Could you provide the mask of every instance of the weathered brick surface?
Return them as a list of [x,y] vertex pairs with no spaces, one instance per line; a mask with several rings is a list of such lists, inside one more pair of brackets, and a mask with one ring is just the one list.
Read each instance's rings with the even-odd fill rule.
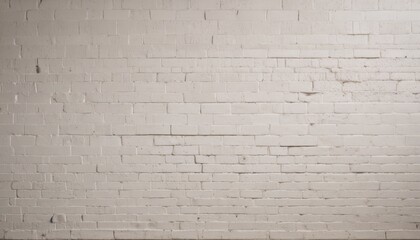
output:
[[0,239],[172,239],[389,239],[420,238],[420,1],[416,0],[0,0]]

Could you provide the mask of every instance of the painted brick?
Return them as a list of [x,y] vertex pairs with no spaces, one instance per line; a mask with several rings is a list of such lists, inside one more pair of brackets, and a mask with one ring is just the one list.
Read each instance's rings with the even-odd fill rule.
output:
[[420,1],[415,0],[57,0],[0,0],[0,239],[414,239],[420,237],[416,212],[419,199],[420,111],[419,92]]

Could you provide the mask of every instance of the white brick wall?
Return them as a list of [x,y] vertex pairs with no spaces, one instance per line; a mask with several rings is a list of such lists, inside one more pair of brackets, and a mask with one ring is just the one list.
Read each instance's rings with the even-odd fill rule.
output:
[[0,0],[0,239],[113,239],[382,239],[420,238],[420,1],[416,0]]

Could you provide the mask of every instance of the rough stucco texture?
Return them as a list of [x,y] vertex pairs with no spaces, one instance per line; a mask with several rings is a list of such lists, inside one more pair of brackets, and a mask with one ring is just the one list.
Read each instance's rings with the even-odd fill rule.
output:
[[420,0],[101,0],[0,0],[0,238],[154,239],[312,239],[333,238],[393,239],[420,238]]

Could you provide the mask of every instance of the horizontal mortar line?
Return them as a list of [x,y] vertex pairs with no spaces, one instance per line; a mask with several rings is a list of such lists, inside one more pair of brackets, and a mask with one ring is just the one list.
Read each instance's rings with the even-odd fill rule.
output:
[[[154,134],[103,134],[88,133],[84,134],[46,134],[45,135],[54,136],[63,136],[80,135],[96,137],[99,136],[285,136],[283,137],[291,136],[295,137],[296,136],[304,137],[305,136],[318,136],[319,135],[314,135],[306,134],[305,135],[299,134],[286,134],[288,135],[280,134],[246,134],[248,135],[242,134],[213,134],[215,135],[207,134]],[[17,136],[34,136],[43,135],[45,134],[41,134],[12,134],[10,135]],[[376,134],[377,135],[370,134],[363,134],[361,135],[372,136],[379,136]],[[387,136],[391,135],[394,136],[393,134],[387,134]],[[339,136],[345,136],[343,135],[336,135]],[[352,136],[355,134],[349,134]],[[400,136],[404,136],[406,135],[402,135]]]
[[[48,57],[34,58],[36,57],[30,58],[16,58],[19,59],[52,59],[75,60],[110,60],[108,59],[117,60],[133,60],[142,59],[140,60],[149,59],[179,59],[183,60],[190,59],[203,59],[201,60],[210,59],[252,59],[256,60],[269,59],[405,59],[403,60],[412,59],[419,59],[420,57],[414,57],[416,56],[410,57],[332,57],[334,56],[306,57],[293,56],[285,57],[276,57],[272,56],[264,57],[246,57],[241,57],[135,57],[131,58],[123,57],[119,57],[97,58],[79,58],[57,57]],[[273,50],[278,50],[276,49],[268,49],[268,51]],[[406,50],[413,50],[411,49],[403,49]],[[376,50],[374,49],[368,49],[371,50]],[[420,46],[420,43],[419,45],[416,46]]]

